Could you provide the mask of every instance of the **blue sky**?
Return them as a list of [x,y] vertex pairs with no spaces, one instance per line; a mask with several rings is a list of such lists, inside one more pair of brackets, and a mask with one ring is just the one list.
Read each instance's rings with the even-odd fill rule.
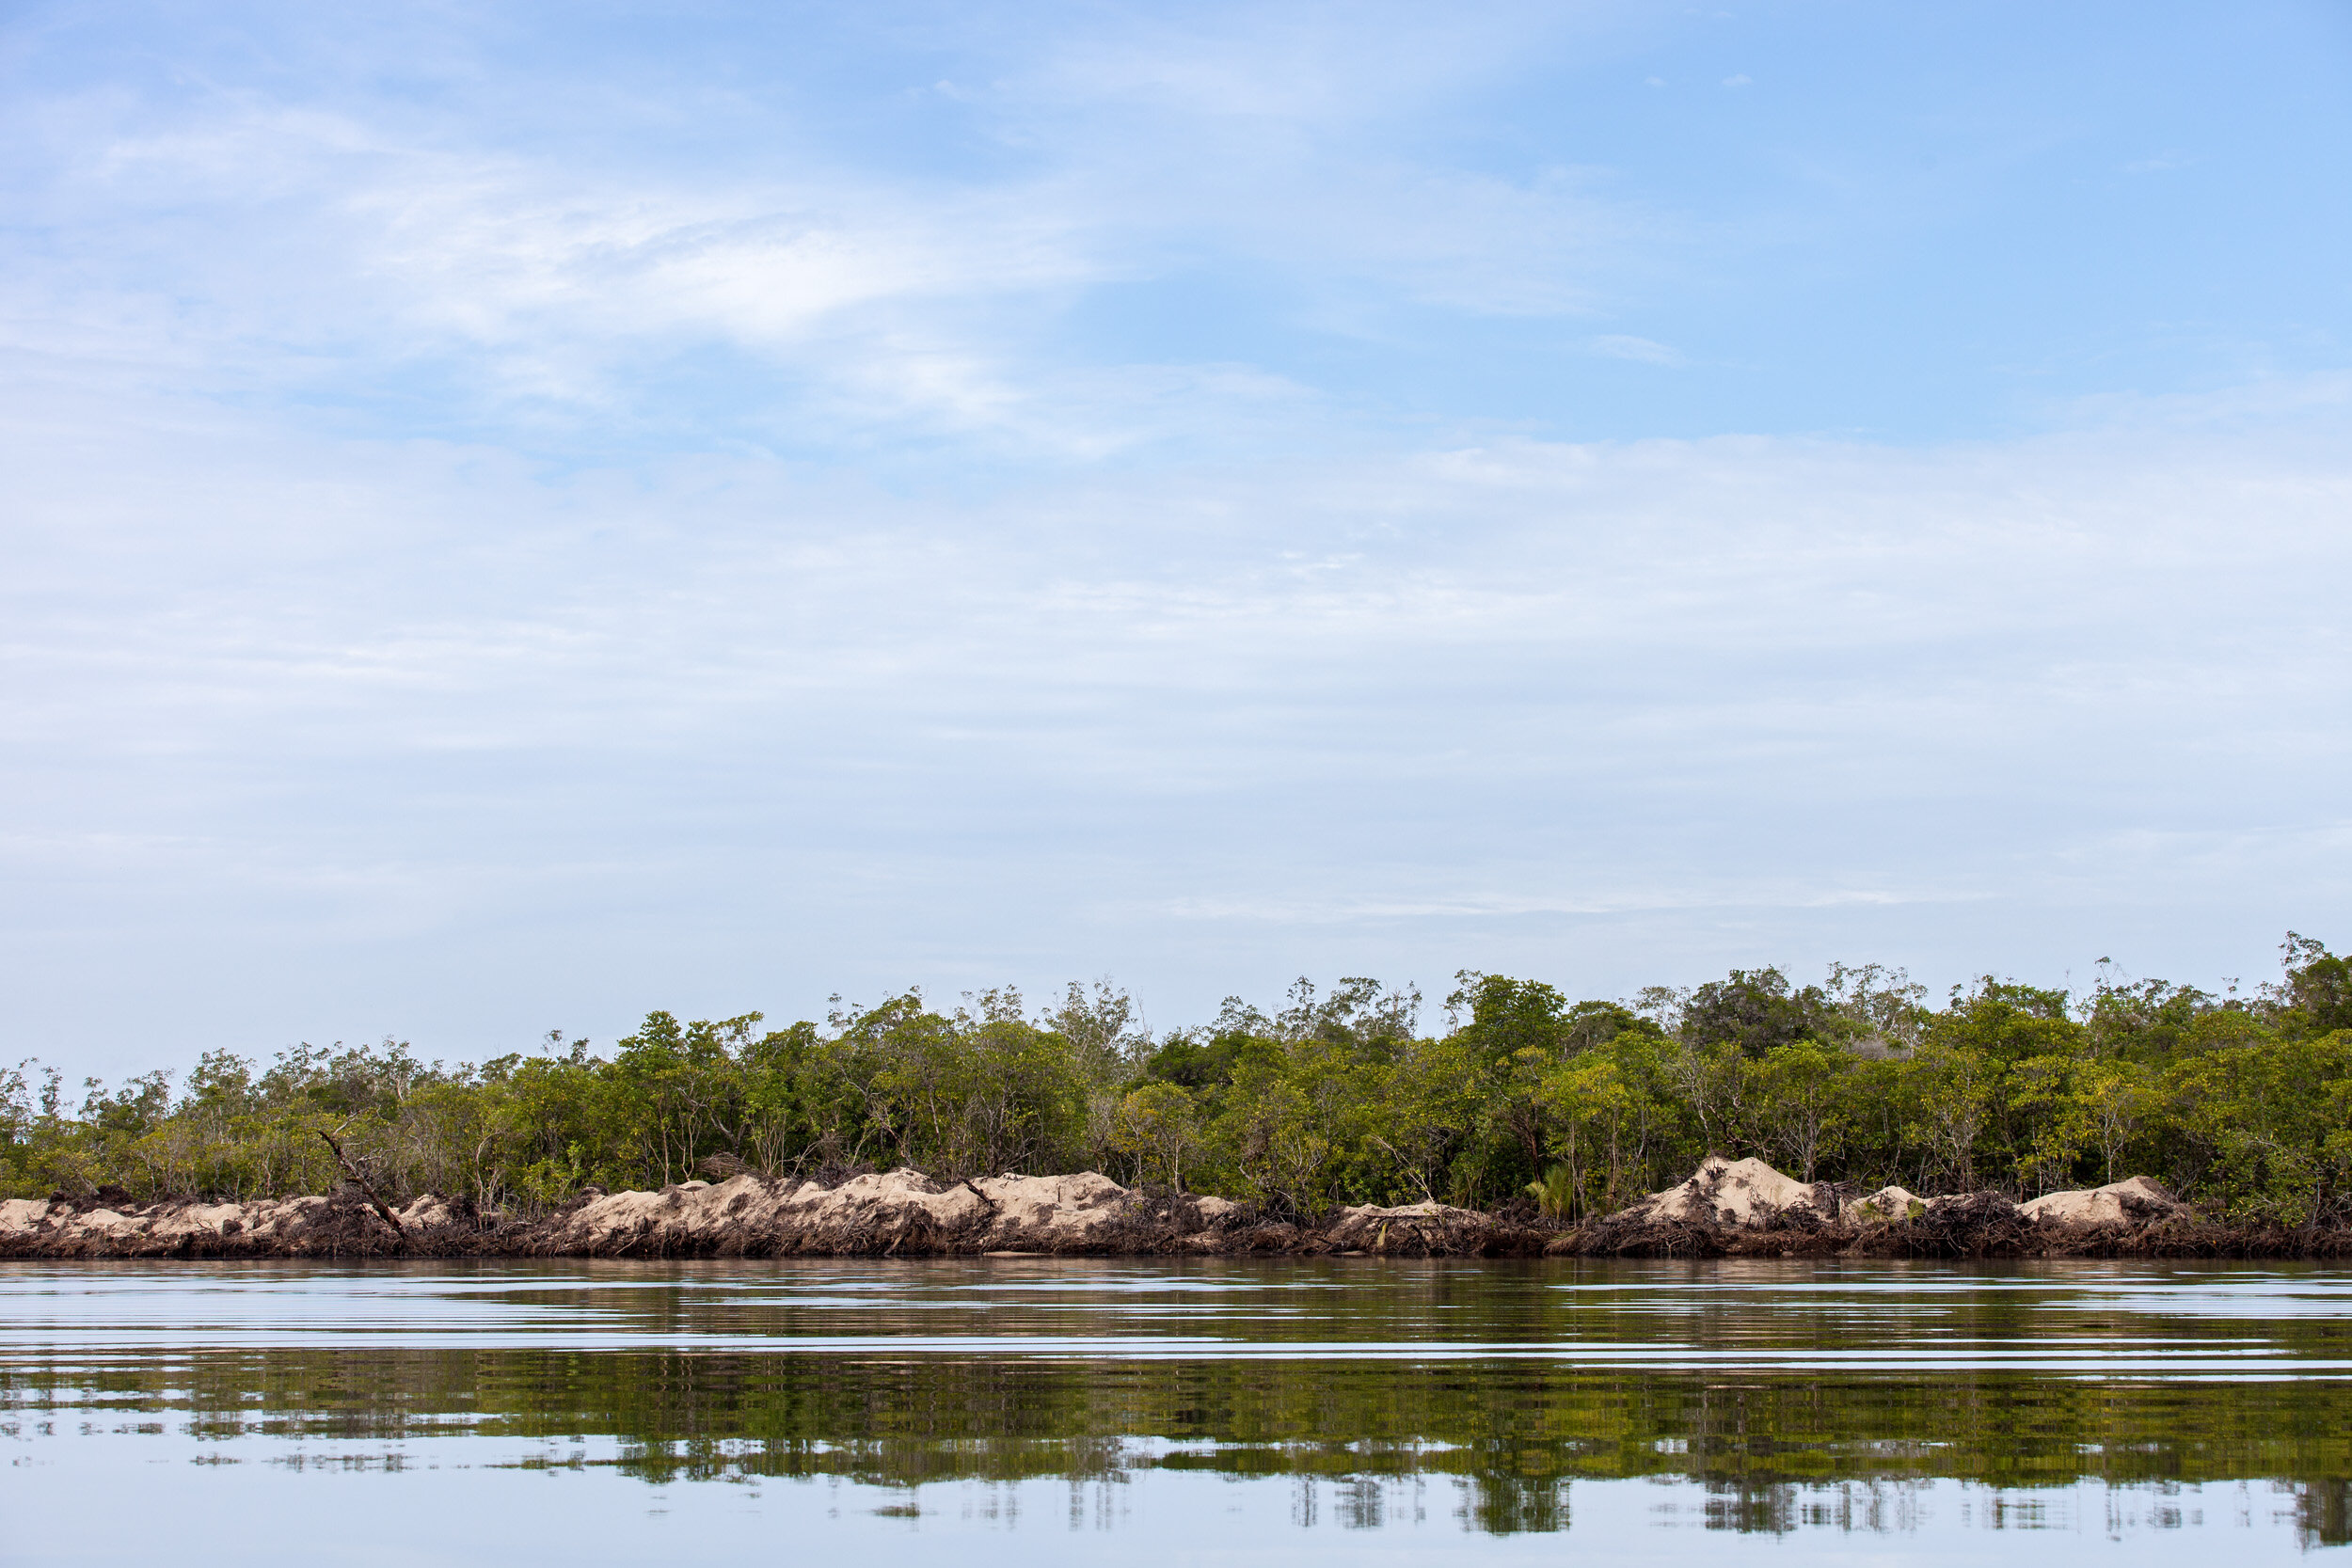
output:
[[826,998],[1116,975],[1165,1028],[1307,974],[1371,974],[1440,995],[1460,967],[1525,973],[1594,995],[1761,962],[1894,961],[1938,986],[1987,970],[2081,985],[2097,959],[2205,984],[2265,976],[2286,927],[2352,942],[2345,587],[2352,578],[2352,11],[2341,6],[1403,6],[278,7],[16,6],[0,21],[1,794],[9,1055],[111,1074],[227,1046],[398,1035],[453,1057],[517,1048],[553,1025],[608,1040],[644,1010],[815,1016]]

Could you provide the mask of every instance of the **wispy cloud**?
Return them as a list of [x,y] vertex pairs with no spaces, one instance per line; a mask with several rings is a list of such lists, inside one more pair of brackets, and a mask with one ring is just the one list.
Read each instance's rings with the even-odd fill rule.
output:
[[[421,942],[478,955],[438,975],[448,1028],[513,1009],[517,942],[560,941],[580,955],[565,1003],[626,1015],[653,966],[696,996],[773,972],[739,933],[784,947],[807,986],[1022,977],[1076,942],[1182,1009],[1243,923],[1281,927],[1281,948],[1200,984],[1347,961],[1541,966],[1567,922],[1636,970],[1753,923],[1776,941],[1849,943],[1873,928],[1916,957],[1924,932],[2050,900],[2110,912],[2220,898],[2256,869],[2273,896],[2341,877],[2343,734],[2302,721],[2348,701],[2333,599],[2352,478],[2334,450],[2169,424],[1921,451],[1809,441],[1507,442],[1207,470],[1071,473],[951,507],[749,455],[552,479],[491,451],[424,443],[325,443],[252,420],[122,400],[8,408],[18,562],[5,601],[10,877],[43,912],[10,940],[75,974],[72,938],[134,879],[153,919],[205,906],[219,942],[267,940],[309,956],[314,981],[286,980],[289,1007],[356,1008],[370,954]],[[994,896],[1018,913],[992,933],[928,916]],[[2228,836],[2254,778],[2271,836]],[[2195,839],[2186,860],[2117,837],[2155,830]]]
[[[699,353],[733,356],[725,397],[771,420],[864,423],[873,435],[1005,436],[1046,453],[1120,451],[1163,427],[1169,377],[1188,374],[1206,399],[1234,381],[1184,371],[1182,356],[1119,363],[1073,351],[1062,318],[1088,292],[1229,264],[1276,269],[1378,314],[1409,305],[1486,316],[1572,315],[1594,309],[1630,254],[1659,242],[1673,223],[1609,187],[1606,171],[1553,166],[1513,176],[1405,156],[1363,128],[1505,70],[1531,19],[1499,16],[1482,27],[1431,29],[1425,52],[1372,42],[1332,18],[1255,22],[1237,13],[1222,27],[1117,26],[1077,31],[1039,61],[951,94],[978,135],[1016,153],[977,179],[883,169],[788,135],[771,158],[690,169],[624,159],[604,169],[422,113],[413,102],[358,90],[323,103],[242,87],[27,100],[11,119],[26,222],[48,238],[13,259],[9,313],[20,346],[58,352],[72,322],[170,321],[119,350],[167,361],[175,351],[288,397],[375,395],[392,408],[418,377],[442,385],[441,407],[485,433],[505,420],[657,421],[678,368]],[[781,128],[739,102],[726,111],[732,135],[757,139]],[[1130,408],[1114,395],[1121,384],[1150,389]],[[1053,387],[1090,388],[1079,407]]]
[[[1921,968],[2010,962],[2023,943],[2146,937],[2149,966],[2236,923],[2342,906],[2345,549],[2343,372],[2322,357],[2338,293],[2270,289],[2280,267],[2343,248],[2288,243],[2279,216],[2260,294],[2317,344],[2297,359],[2249,326],[2258,373],[2192,374],[2123,354],[2169,295],[2153,249],[2051,259],[2051,192],[2113,169],[2132,148],[2217,157],[2224,122],[2084,133],[1932,81],[1899,7],[1825,34],[1757,30],[1723,78],[1724,29],[1637,6],[691,8],[630,33],[569,12],[563,48],[520,12],[234,3],[223,9],[41,8],[8,24],[0,60],[0,871],[25,1049],[133,1050],[193,1015],[205,1044],[403,1029],[456,1053],[650,1006],[812,1006],[831,988],[1034,983],[1112,968],[1178,1019],[1307,968],[1431,978],[1469,962],[1594,989],[1724,962],[1883,955]],[[2146,182],[2131,201],[2166,203],[2201,182]]]
[[1590,340],[1594,351],[1608,357],[1663,366],[1680,366],[1686,362],[1685,355],[1671,346],[1642,337],[1628,335],[1602,335]]

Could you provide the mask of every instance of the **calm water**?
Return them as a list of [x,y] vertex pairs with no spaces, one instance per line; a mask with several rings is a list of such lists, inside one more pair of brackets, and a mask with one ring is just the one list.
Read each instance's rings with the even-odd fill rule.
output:
[[1402,1561],[2069,1560],[2232,1561],[2318,1551],[2352,1538],[2352,1274],[2317,1270],[2074,1265],[1974,1270],[1912,1265],[1095,1261],[1014,1259],[946,1262],[0,1266],[0,1561],[199,1563],[800,1561],[1009,1563]]

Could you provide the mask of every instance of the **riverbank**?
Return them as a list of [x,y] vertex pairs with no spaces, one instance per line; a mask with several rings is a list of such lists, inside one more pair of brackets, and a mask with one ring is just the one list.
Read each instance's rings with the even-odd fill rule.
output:
[[1709,1160],[1688,1180],[1616,1213],[1578,1223],[1429,1204],[1351,1207],[1316,1225],[1279,1220],[1222,1197],[1128,1189],[1096,1173],[938,1181],[912,1169],[860,1175],[832,1185],[741,1174],[721,1182],[687,1181],[649,1192],[587,1193],[557,1212],[534,1219],[490,1212],[430,1193],[397,1210],[351,1186],[327,1195],[227,1204],[108,1202],[103,1197],[0,1201],[0,1258],[726,1257],[1052,1255],[1372,1255],[1414,1257],[2329,1258],[2352,1256],[2352,1233],[2213,1223],[2146,1178],[2017,1203],[1991,1191],[1921,1197],[1897,1187],[1867,1194],[1794,1180],[1759,1161]]

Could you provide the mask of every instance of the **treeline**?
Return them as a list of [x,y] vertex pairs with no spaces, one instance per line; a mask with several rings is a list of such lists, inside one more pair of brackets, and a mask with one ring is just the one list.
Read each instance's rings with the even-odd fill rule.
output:
[[2019,1197],[2148,1172],[2223,1218],[2292,1227],[2352,1225],[2352,961],[2290,932],[2281,978],[2241,996],[2107,973],[2084,995],[1987,977],[1931,1006],[1924,987],[1880,966],[1834,966],[1824,984],[1799,986],[1774,968],[1619,999],[1574,1001],[1546,983],[1465,971],[1444,1004],[1442,1028],[1423,1029],[1422,994],[1352,977],[1324,992],[1302,979],[1271,1012],[1231,998],[1214,1023],[1152,1037],[1116,989],[1072,985],[1058,1006],[1033,1013],[1011,989],[979,992],[943,1011],[914,992],[772,1030],[759,1015],[687,1022],[660,1011],[606,1053],[554,1034],[537,1050],[468,1066],[421,1062],[405,1043],[286,1050],[265,1067],[224,1050],[204,1054],[182,1082],[160,1070],[70,1101],[60,1075],[31,1061],[0,1074],[0,1185],[9,1196],[100,1193],[233,1200],[323,1190],[354,1176],[393,1200],[431,1188],[502,1210],[556,1206],[587,1187],[645,1187],[742,1169],[822,1178],[905,1164],[941,1176],[1100,1169],[1122,1180],[1222,1194],[1304,1217],[1350,1202],[1438,1199],[1481,1208],[1525,1200],[1566,1217],[1608,1211],[1681,1178],[1708,1152],[1760,1155],[1795,1176],[1935,1191],[2000,1189]]

